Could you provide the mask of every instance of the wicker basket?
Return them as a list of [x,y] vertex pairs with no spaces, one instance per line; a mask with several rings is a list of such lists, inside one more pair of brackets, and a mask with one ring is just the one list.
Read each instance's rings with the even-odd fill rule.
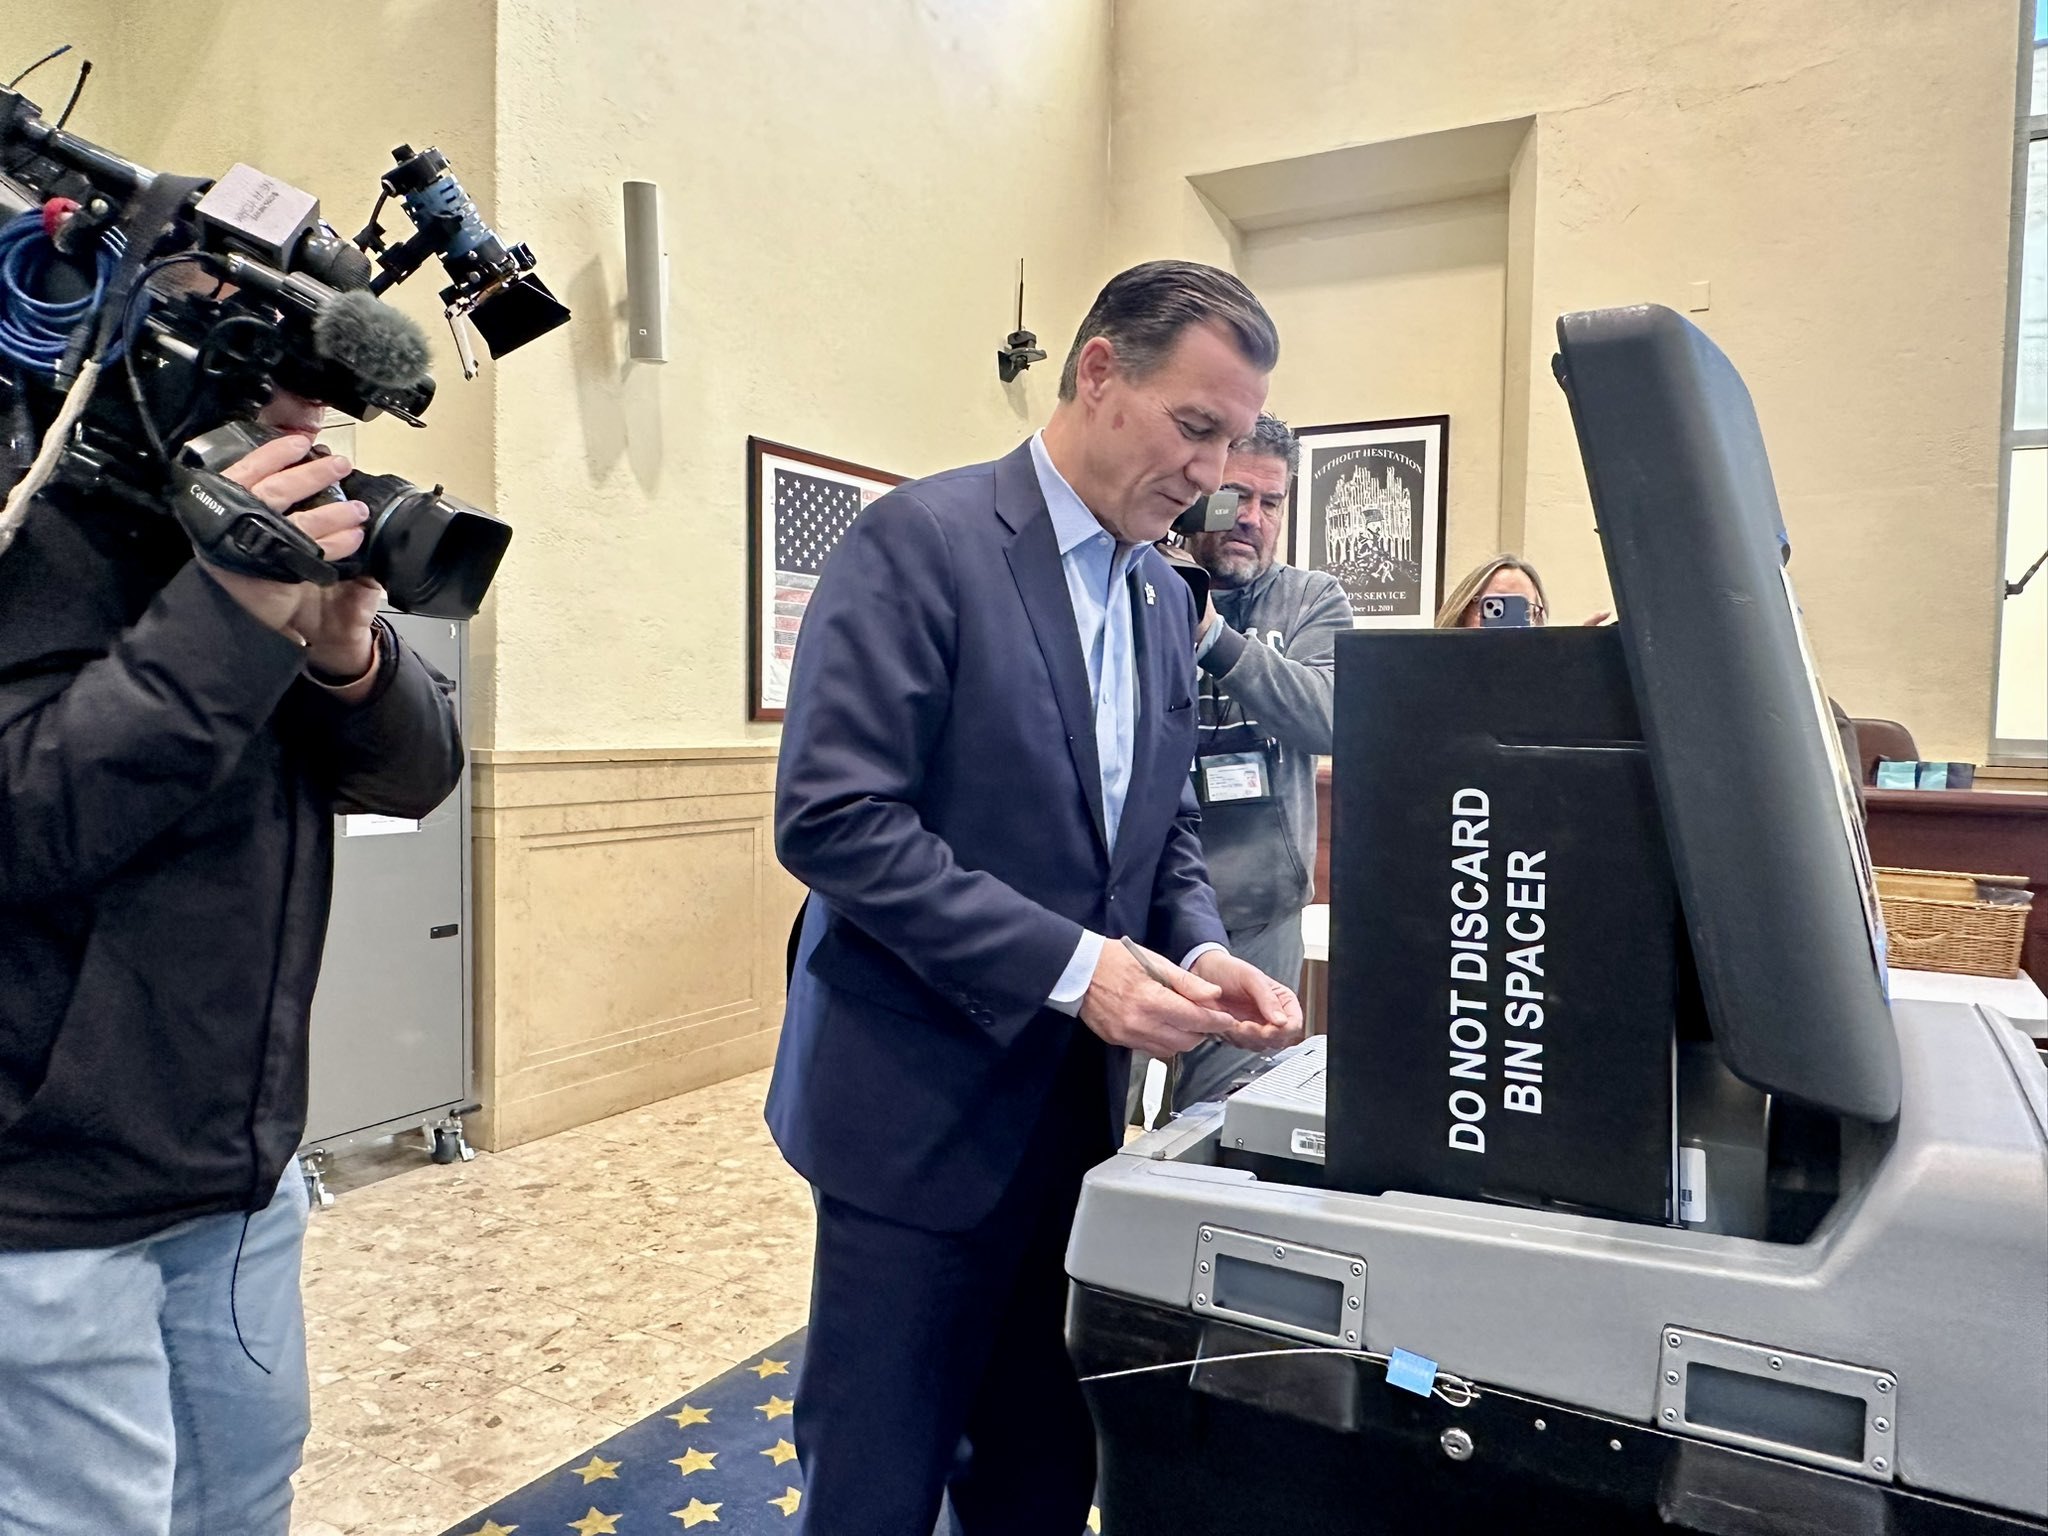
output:
[[2008,978],[2017,976],[2029,905],[1994,905],[1977,899],[1978,883],[2025,886],[2025,878],[1879,868],[1875,873],[1887,931],[1889,963],[1903,968]]

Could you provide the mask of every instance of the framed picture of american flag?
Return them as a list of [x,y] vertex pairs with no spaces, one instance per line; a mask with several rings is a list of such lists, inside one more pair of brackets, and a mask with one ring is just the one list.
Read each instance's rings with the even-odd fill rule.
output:
[[787,698],[791,663],[801,621],[823,564],[860,511],[906,478],[753,436],[748,437],[750,672],[749,718],[758,721],[782,720]]

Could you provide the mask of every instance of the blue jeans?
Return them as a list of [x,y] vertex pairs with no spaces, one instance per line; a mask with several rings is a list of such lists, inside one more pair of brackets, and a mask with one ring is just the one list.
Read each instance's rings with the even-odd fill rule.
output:
[[294,1162],[266,1208],[246,1219],[236,1214],[202,1217],[118,1248],[0,1253],[0,1530],[11,1536],[213,1536],[287,1536],[294,1473],[310,1419],[299,1274],[307,1207],[304,1183]]

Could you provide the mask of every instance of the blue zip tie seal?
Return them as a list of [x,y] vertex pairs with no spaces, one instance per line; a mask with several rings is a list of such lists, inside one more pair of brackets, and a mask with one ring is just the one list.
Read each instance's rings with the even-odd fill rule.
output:
[[1386,1379],[1389,1385],[1424,1397],[1432,1396],[1438,1370],[1437,1362],[1421,1355],[1397,1348],[1391,1352],[1386,1369]]

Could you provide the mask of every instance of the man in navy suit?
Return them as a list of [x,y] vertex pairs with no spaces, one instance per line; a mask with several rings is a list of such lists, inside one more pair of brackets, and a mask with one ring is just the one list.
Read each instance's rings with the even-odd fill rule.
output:
[[1066,359],[1057,409],[1044,430],[1005,457],[904,485],[865,510],[827,564],[804,619],[785,722],[777,794],[778,856],[809,889],[767,1116],[781,1150],[814,1187],[818,1216],[810,1340],[796,1394],[795,1433],[806,1480],[801,1529],[816,1536],[925,1536],[946,1499],[964,1536],[1081,1532],[1094,1479],[1093,1432],[1063,1339],[1064,1251],[1082,1173],[1115,1149],[1131,1047],[1170,1057],[1213,1035],[1266,1051],[1298,1036],[1301,1012],[1291,992],[1228,953],[1200,851],[1189,774],[1194,746],[1193,601],[1153,545],[1188,503],[1220,486],[1227,451],[1257,420],[1279,344],[1269,316],[1236,277],[1192,262],[1153,262],[1118,275],[1099,294]]

